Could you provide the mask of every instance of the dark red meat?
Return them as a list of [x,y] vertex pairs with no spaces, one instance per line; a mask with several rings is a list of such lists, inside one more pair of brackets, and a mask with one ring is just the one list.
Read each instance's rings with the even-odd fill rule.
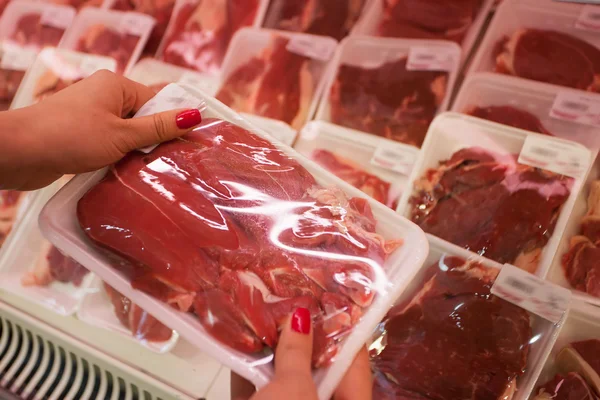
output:
[[576,342],[571,343],[570,346],[578,352],[579,354],[600,377],[600,339],[591,339],[587,340]]
[[48,243],[44,243],[40,258],[32,271],[29,271],[22,277],[21,282],[23,286],[47,286],[54,282],[69,283],[79,287],[89,271],[76,261],[66,256],[55,247]]
[[123,73],[140,38],[137,36],[129,34],[122,34],[107,27],[101,24],[97,24],[90,27],[84,35],[79,40],[76,50],[85,53],[111,57],[117,61],[117,73]]
[[524,373],[529,351],[529,343],[532,333],[529,316],[526,311],[491,294],[490,290],[497,272],[455,257],[445,257],[431,266],[428,275],[432,277],[425,281],[421,290],[412,297],[407,305],[400,305],[390,311],[381,328],[382,334],[371,346],[371,364],[375,374],[374,399],[434,399],[438,400],[471,399],[510,399],[515,389],[515,380]]
[[[78,204],[78,219],[84,231],[94,242],[126,259],[131,265],[120,269],[129,276],[133,287],[151,294],[185,311],[193,311],[209,333],[225,344],[246,352],[258,352],[265,346],[276,347],[278,327],[294,308],[300,306],[312,308],[315,321],[314,365],[326,365],[337,350],[337,344],[374,299],[375,270],[401,242],[387,242],[375,233],[375,220],[365,199],[348,199],[339,190],[320,188],[307,170],[266,141],[235,125],[215,119],[207,119],[190,134],[157,147],[151,154],[132,153],[110,169],[105,178],[82,197]],[[350,256],[351,260],[340,258],[334,254]]]
[[573,179],[517,163],[517,156],[498,154],[476,147],[459,150],[448,160],[441,161],[439,168],[428,170],[415,184],[415,192],[409,201],[412,208],[411,218],[425,231],[501,263],[510,263],[531,272],[536,270],[542,250],[552,235],[561,208],[569,196]]
[[407,71],[406,66],[407,58],[402,58],[397,61],[387,63],[378,68],[369,69],[347,65],[341,65],[330,94],[331,110],[331,119],[333,123],[420,147],[425,137],[428,128],[444,98],[446,91],[448,76],[447,72],[431,71]]
[[558,374],[552,379],[537,389],[537,396],[534,397],[534,400],[595,400],[598,398],[579,373],[571,372],[565,375]]
[[102,0],[51,0],[52,3],[72,6],[79,10],[85,7],[98,7],[102,6],[103,2]]
[[469,115],[499,123],[513,127],[533,132],[554,136],[554,135],[547,130],[536,116],[526,111],[510,106],[489,106],[487,107],[475,107],[468,112]]

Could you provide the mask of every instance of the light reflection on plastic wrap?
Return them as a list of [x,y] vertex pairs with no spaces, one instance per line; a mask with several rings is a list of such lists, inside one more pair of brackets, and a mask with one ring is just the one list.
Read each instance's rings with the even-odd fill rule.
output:
[[[257,353],[277,346],[278,332],[290,313],[298,307],[309,308],[313,317],[315,337],[313,359],[314,367],[326,366],[336,354],[339,342],[349,333],[378,294],[385,295],[391,286],[382,267],[389,254],[402,244],[402,240],[386,240],[375,232],[376,224],[368,202],[359,198],[349,198],[340,189],[320,187],[306,169],[266,141],[233,124],[215,119],[206,119],[201,126],[183,138],[159,146],[151,154],[132,153],[112,168],[104,179],[81,199],[78,205],[79,221],[86,234],[98,244],[126,258],[131,264],[120,268],[131,277],[133,287],[144,291],[184,311],[194,312],[209,333],[222,342],[242,352]],[[257,363],[270,362],[270,355]]]

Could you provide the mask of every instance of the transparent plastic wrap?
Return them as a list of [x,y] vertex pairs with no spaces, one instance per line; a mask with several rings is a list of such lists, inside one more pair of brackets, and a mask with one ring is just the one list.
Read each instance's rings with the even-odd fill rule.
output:
[[[524,400],[528,398],[565,318],[565,312],[556,322],[545,319],[496,294],[497,280],[502,266],[430,236],[430,254],[419,274],[379,326],[370,342],[369,351],[375,380],[373,398],[379,400],[412,399],[483,399]],[[528,285],[529,280],[512,282]]]
[[[415,146],[420,147],[425,137],[429,125],[437,113],[443,111],[447,108],[458,70],[460,58],[460,49],[456,44],[445,41],[370,38],[350,36],[343,41],[330,69],[324,91],[325,95],[315,118]],[[426,56],[442,55],[442,64],[416,63],[414,56],[420,54]]]
[[266,132],[271,136],[288,146],[292,146],[297,136],[297,131],[284,122],[273,119],[245,113],[241,113],[241,116],[250,122]]
[[253,114],[282,121],[298,131],[313,114],[317,107],[328,64],[338,42],[331,38],[297,33],[291,33],[261,29],[246,28],[239,31],[233,39],[224,62],[220,89],[215,97],[236,111]]
[[312,159],[323,167],[348,183],[361,190],[376,200],[395,210],[401,194],[408,182],[408,176],[416,159],[418,150],[414,147],[397,143],[381,138],[376,138],[361,132],[341,127],[321,121],[311,121],[301,131],[294,147],[299,152],[307,157]]
[[[133,153],[111,168],[77,177],[47,204],[40,218],[41,227],[51,241],[98,274],[101,278],[186,339],[260,387],[272,378],[272,348],[276,346],[279,325],[297,306],[312,309],[315,333],[313,361],[320,398],[328,400],[352,359],[427,256],[428,245],[423,233],[413,224],[328,173],[284,145],[268,143],[269,136],[215,100],[190,88],[169,85],[139,112],[143,115],[160,109],[161,101],[180,99],[170,108],[203,104],[203,123],[187,136],[158,146],[149,154]],[[90,240],[105,250],[91,246]]]
[[350,33],[358,19],[367,0],[302,0],[298,1],[278,0],[270,0],[269,5],[262,26],[266,28],[313,34],[332,37],[337,40],[341,40]]
[[162,353],[168,352],[177,344],[178,334],[161,323],[126,297],[96,277],[90,285],[90,289],[84,298],[77,312],[77,317],[88,324],[112,331],[133,339],[153,352]]
[[410,179],[412,188],[404,193],[398,210],[427,232],[498,262],[511,264],[542,277],[548,272],[575,201],[590,168],[591,152],[578,143],[519,130],[469,116],[447,113],[437,118],[433,123]]
[[34,104],[84,78],[101,69],[105,69],[116,72],[116,61],[112,58],[90,55],[57,48],[45,48],[38,56],[33,64],[27,72],[19,88],[11,105],[11,109],[21,108]]
[[266,0],[177,0],[170,23],[157,53],[157,58],[169,63],[203,72],[215,74],[219,72],[230,42],[237,31],[244,27],[255,26],[260,18],[266,5]]
[[96,55],[109,57],[115,59],[117,63],[117,73],[126,74],[139,58],[152,30],[155,23],[155,19],[147,15],[134,12],[124,12],[88,7],[79,12],[73,23],[70,27],[61,43],[60,48]]
[[532,2],[522,2],[518,0],[507,0],[499,7],[472,63],[468,74],[485,71],[492,71],[538,81],[594,92],[600,92],[600,35],[597,29],[589,29],[579,23],[583,6],[571,4],[567,5],[552,1]]

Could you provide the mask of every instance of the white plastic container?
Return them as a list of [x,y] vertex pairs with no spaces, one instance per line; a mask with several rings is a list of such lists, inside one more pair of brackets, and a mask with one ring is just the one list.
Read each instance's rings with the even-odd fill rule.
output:
[[332,38],[307,34],[254,28],[243,28],[236,33],[231,42],[223,63],[220,82],[224,84],[232,74],[255,57],[259,56],[273,41],[275,37],[284,37],[291,41],[295,40],[302,41],[309,51],[323,52],[325,58],[320,60],[308,53],[303,55],[313,59],[310,68],[314,83],[311,103],[307,114],[306,121],[311,120],[316,110],[325,85],[328,67],[332,60],[333,54],[338,42]]
[[410,49],[414,47],[426,47],[435,51],[438,49],[446,53],[454,55],[454,66],[448,73],[447,89],[443,101],[438,109],[438,114],[448,109],[449,103],[457,77],[461,51],[458,45],[449,41],[383,38],[351,36],[344,39],[339,46],[327,73],[322,94],[322,98],[315,119],[331,122],[331,110],[330,94],[336,79],[341,65],[347,65],[359,67],[366,69],[377,68],[387,63],[396,61],[409,56]]
[[101,69],[105,69],[116,72],[116,61],[112,58],[81,53],[63,49],[51,48],[45,48],[38,56],[35,61],[26,73],[11,105],[11,109],[15,109],[29,106],[37,102],[35,97],[37,84],[45,74],[52,74],[60,79],[70,80],[83,78],[88,76]]
[[431,126],[409,180],[409,187],[404,193],[399,204],[398,211],[404,216],[410,219],[411,211],[408,203],[410,198],[413,194],[415,181],[422,177],[429,168],[439,168],[439,162],[448,159],[457,151],[461,149],[476,146],[494,152],[502,154],[520,154],[527,136],[534,135],[556,143],[564,143],[579,149],[583,155],[588,155],[587,159],[580,160],[585,172],[580,177],[575,178],[569,197],[563,205],[555,226],[554,232],[542,251],[535,275],[545,277],[549,270],[568,222],[577,198],[588,174],[592,160],[591,152],[578,144],[505,126],[500,124],[456,113],[445,113],[435,119]]
[[[363,170],[391,184],[388,207],[397,201],[407,185],[410,172],[419,152],[415,147],[396,142],[386,139],[321,121],[311,121],[301,130],[294,148],[306,157],[311,158],[315,150],[327,150],[346,159],[351,161]],[[374,159],[376,153],[388,151],[397,156],[396,164],[389,164]],[[386,157],[384,161],[390,159]]]
[[87,7],[80,11],[63,38],[59,47],[65,49],[77,51],[79,42],[87,33],[90,27],[97,25],[103,25],[107,28],[123,34],[129,34],[140,37],[124,68],[123,74],[127,74],[139,58],[148,39],[155,23],[154,18],[144,14],[132,12],[123,12],[91,7]]
[[118,333],[124,336],[154,352],[159,353],[165,353],[170,351],[176,344],[179,337],[178,333],[174,331],[170,339],[165,342],[161,342],[139,341],[133,337],[130,330],[121,324],[114,311],[112,303],[107,294],[103,286],[102,280],[95,276],[89,287],[88,293],[85,296],[77,312],[77,318],[91,325],[114,332]]
[[[261,388],[274,376],[271,359],[263,354],[249,355],[227,348],[206,332],[196,317],[188,313],[182,313],[146,294],[132,289],[127,279],[119,272],[111,267],[106,257],[92,246],[80,228],[76,214],[77,201],[106,174],[104,169],[96,172],[77,176],[47,204],[40,218],[40,225],[46,237],[58,247],[93,271],[103,280],[144,309],[149,311],[163,323],[177,331],[185,339]],[[369,199],[374,215],[379,222],[378,232],[387,238],[404,238],[404,244],[388,258],[384,266],[391,283],[387,296],[378,296],[342,344],[333,364],[314,373],[320,399],[329,399],[353,358],[369,337],[374,328],[384,316],[389,308],[411,280],[425,259],[428,251],[428,244],[424,233],[408,220],[401,218],[381,204]],[[204,118],[215,117],[234,122],[268,140],[269,135],[248,122],[219,102],[192,88],[185,88],[197,98],[205,100],[207,108],[203,111]],[[277,147],[297,160],[324,186],[336,185],[352,196],[365,197],[362,193],[331,175],[287,146],[274,142]]]
[[297,131],[287,124],[287,123],[277,120],[260,116],[244,113],[240,113],[241,116],[247,120],[284,144],[291,147],[296,139]]
[[[581,91],[510,76],[490,73],[478,73],[469,77],[463,84],[452,107],[452,111],[466,113],[475,107],[504,106],[511,106],[535,115],[546,129],[554,135],[561,138],[578,142],[592,149],[600,149],[600,135],[599,128],[593,126],[555,118],[551,116],[551,111],[557,95],[565,93],[576,94]],[[589,93],[585,95],[600,101],[600,94]]]

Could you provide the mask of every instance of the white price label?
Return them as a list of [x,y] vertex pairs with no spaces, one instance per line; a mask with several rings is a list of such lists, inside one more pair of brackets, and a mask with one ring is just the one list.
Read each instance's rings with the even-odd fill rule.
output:
[[47,6],[43,11],[41,15],[40,20],[41,25],[49,26],[62,29],[65,29],[69,27],[74,17],[74,13],[72,9],[68,8],[61,7]]
[[505,264],[496,279],[491,289],[492,294],[533,313],[555,324],[559,323],[570,305],[571,297],[571,292],[567,289],[541,279],[518,268],[509,264]]
[[0,68],[8,70],[25,71],[32,65],[35,60],[37,55],[36,51],[29,48],[25,48],[11,42],[6,41],[2,43],[2,52],[0,60]]
[[372,165],[406,175],[410,174],[417,157],[418,151],[416,148],[414,150],[390,143],[384,143],[377,147],[370,161]]
[[331,57],[336,46],[335,42],[323,39],[299,36],[295,36],[290,39],[286,48],[288,51],[307,57],[323,61],[328,61]]
[[575,27],[578,29],[590,31],[595,32],[600,32],[600,6],[587,5],[582,8],[581,12],[575,23]]
[[600,127],[600,96],[583,93],[579,93],[572,91],[564,91],[558,93],[555,99],[549,115],[553,118],[562,120],[596,127]]
[[132,13],[125,13],[120,23],[120,32],[132,35],[141,37],[147,33],[152,29],[154,24],[154,20],[150,17],[144,15],[140,15]]
[[577,178],[583,175],[586,171],[589,162],[590,152],[582,146],[575,143],[558,141],[539,135],[528,135],[518,158],[518,163],[554,172],[560,174]]
[[455,50],[443,47],[421,46],[414,46],[410,48],[407,63],[407,70],[412,71],[424,70],[427,71],[450,71],[456,68],[458,59],[457,58],[458,55]]
[[89,56],[85,56],[81,61],[79,68],[82,76],[87,77],[100,70],[105,69],[114,72],[116,71],[116,60],[106,57]]

